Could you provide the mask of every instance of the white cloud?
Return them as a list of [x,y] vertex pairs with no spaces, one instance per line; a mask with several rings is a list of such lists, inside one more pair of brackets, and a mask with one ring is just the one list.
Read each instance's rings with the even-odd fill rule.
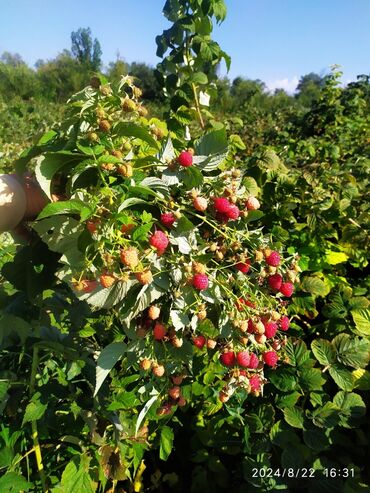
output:
[[299,77],[294,75],[292,79],[286,78],[273,81],[269,81],[265,83],[269,91],[274,92],[276,88],[277,89],[283,89],[289,94],[293,94],[296,89],[299,82]]

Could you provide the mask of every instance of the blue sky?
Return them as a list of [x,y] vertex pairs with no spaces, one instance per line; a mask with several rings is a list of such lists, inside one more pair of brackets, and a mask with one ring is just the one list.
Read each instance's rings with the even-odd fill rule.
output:
[[[370,0],[227,0],[228,15],[224,23],[214,31],[214,38],[233,59],[229,78],[239,75],[263,80],[272,89],[279,86],[292,91],[300,76],[312,72],[323,73],[332,64],[340,64],[344,72],[343,81],[355,80],[357,74],[368,73],[370,68]],[[118,52],[127,62],[140,61],[155,65],[159,60],[155,55],[155,38],[168,24],[161,11],[165,0],[0,0],[0,54],[4,51],[18,52],[31,65],[39,59],[51,59],[65,48],[70,48],[70,33],[80,27],[90,27],[102,46],[104,63],[114,60]]]

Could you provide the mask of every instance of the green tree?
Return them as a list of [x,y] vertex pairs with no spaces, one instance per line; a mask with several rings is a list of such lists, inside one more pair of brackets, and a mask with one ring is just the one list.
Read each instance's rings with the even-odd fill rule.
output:
[[96,71],[100,68],[102,63],[101,58],[102,53],[101,46],[96,37],[93,41],[90,28],[79,28],[78,30],[71,33],[72,49],[71,47],[72,53],[81,64],[88,66],[91,70]]

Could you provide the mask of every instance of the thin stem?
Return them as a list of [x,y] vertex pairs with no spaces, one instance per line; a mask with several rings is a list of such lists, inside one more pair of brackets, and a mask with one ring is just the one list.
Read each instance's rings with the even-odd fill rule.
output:
[[[43,492],[46,493],[49,491],[46,481],[46,477],[44,469],[42,457],[40,444],[38,438],[37,420],[32,420],[31,423],[32,433],[33,447],[35,454],[37,467],[41,481],[42,485]],[[39,359],[38,354],[38,349],[35,345],[33,349],[33,354],[31,372],[29,388],[29,394],[32,399],[35,389],[36,376]]]
[[202,116],[201,111],[199,100],[195,83],[192,83],[192,88],[194,96],[195,104],[195,105],[200,123],[202,130],[204,130],[205,126],[204,121]]

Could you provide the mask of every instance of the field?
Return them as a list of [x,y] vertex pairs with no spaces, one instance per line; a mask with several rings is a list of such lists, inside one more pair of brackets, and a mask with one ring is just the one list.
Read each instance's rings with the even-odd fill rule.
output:
[[[179,23],[173,2],[167,2],[165,13],[176,29],[157,37],[157,53],[163,60],[155,70],[145,64],[115,61],[101,74],[97,46],[86,29],[75,32],[75,49],[32,69],[16,57],[5,53],[0,62],[0,173],[32,174],[41,188],[30,200],[35,209],[18,229],[0,235],[0,493],[38,492],[69,493],[160,492],[289,491],[362,493],[369,490],[370,430],[367,409],[370,404],[370,325],[368,259],[370,132],[370,79],[365,74],[343,87],[338,67],[322,77],[312,73],[302,77],[296,94],[269,93],[262,82],[240,78],[231,81],[217,77],[217,64],[230,59],[210,37],[212,22],[224,20],[224,1],[214,0],[188,14]],[[79,60],[77,47],[89,38],[90,56]]]

